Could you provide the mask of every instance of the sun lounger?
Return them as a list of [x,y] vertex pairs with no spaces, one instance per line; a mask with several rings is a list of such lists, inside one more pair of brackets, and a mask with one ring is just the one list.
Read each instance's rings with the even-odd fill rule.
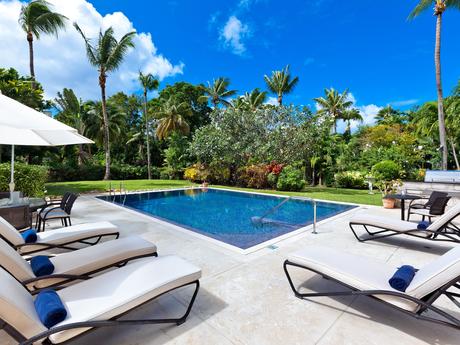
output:
[[[34,297],[18,282],[4,270],[0,268],[0,317],[6,324],[5,330],[19,342],[24,345],[29,345],[45,339],[53,344],[59,344],[70,340],[83,333],[95,328],[112,326],[119,327],[126,325],[160,324],[171,323],[179,325],[186,321],[198,292],[201,270],[195,266],[176,256],[165,256],[153,259],[147,258],[130,263],[123,267],[100,275],[89,280],[62,289],[57,292],[67,312],[67,318],[63,321],[48,329],[42,324],[34,307]],[[176,318],[137,320],[118,320],[122,315],[147,303],[166,293],[188,285],[196,287],[184,315]]]
[[[336,251],[329,248],[315,246],[304,249],[289,256],[284,263],[284,269],[291,288],[296,297],[303,299],[312,297],[331,296],[363,295],[371,297],[392,307],[416,318],[442,324],[460,329],[460,319],[452,314],[433,305],[441,296],[447,297],[456,307],[460,307],[460,284],[460,247],[456,247],[432,262],[420,268],[404,293],[390,287],[389,280],[397,269],[396,265],[376,261],[363,257]],[[287,267],[296,267],[314,272],[347,288],[345,291],[304,293],[299,291],[294,284]],[[425,315],[429,311],[432,315]]]
[[[443,241],[460,243],[460,228],[452,222],[460,215],[460,204],[457,204],[435,220],[427,229],[421,230],[417,228],[418,223],[403,221],[381,216],[367,215],[356,215],[351,219],[349,224],[352,231],[356,238],[361,242],[389,237],[399,235],[405,235],[435,241]],[[358,235],[357,228],[362,227],[369,235],[365,237]]]
[[109,268],[121,266],[132,260],[155,255],[157,254],[157,249],[155,245],[137,236],[132,236],[111,241],[108,241],[94,246],[83,248],[79,250],[68,252],[48,258],[54,267],[53,273],[42,276],[35,275],[30,263],[26,260],[10,246],[4,241],[0,239],[0,266],[13,276],[25,287],[32,292],[36,292],[44,288],[62,286],[70,282],[89,279],[93,275]]
[[0,217],[0,237],[2,238],[13,247],[21,254],[30,254],[52,249],[56,248],[70,250],[79,249],[74,244],[81,243],[79,244],[93,245],[98,243],[103,237],[110,237],[119,238],[119,233],[117,227],[108,221],[101,222],[80,224],[58,229],[51,230],[37,233],[37,241],[34,243],[26,243],[20,233],[4,219]]

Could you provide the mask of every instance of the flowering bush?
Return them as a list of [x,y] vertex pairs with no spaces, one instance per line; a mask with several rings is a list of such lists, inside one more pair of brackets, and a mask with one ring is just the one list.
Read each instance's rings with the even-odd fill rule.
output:
[[267,166],[267,170],[269,174],[273,174],[277,176],[281,173],[284,167],[284,165],[282,164],[277,164],[277,163],[273,161]]
[[190,167],[186,168],[184,172],[184,178],[193,182],[205,182],[209,181],[210,173],[209,169],[203,164],[197,163]]
[[278,190],[289,191],[298,191],[302,190],[305,186],[306,182],[303,178],[303,172],[299,169],[292,166],[286,166],[282,171],[278,178],[277,187]]
[[249,165],[251,166],[242,167],[237,170],[236,177],[236,181],[239,186],[251,188],[255,188],[260,189],[268,187],[268,171],[265,165]]
[[367,185],[365,179],[365,174],[364,174],[359,171],[344,171],[346,172],[341,172],[334,175],[335,182],[337,187],[346,188],[358,188],[356,189],[366,188]]

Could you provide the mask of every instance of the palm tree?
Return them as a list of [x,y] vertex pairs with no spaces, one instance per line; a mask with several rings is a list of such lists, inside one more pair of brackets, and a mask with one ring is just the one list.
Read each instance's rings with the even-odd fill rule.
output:
[[265,103],[267,96],[267,92],[263,91],[262,93],[258,88],[256,88],[250,93],[246,92],[243,98],[243,99],[248,105],[250,109],[254,111],[255,110],[263,104]]
[[341,119],[345,121],[347,124],[346,128],[346,132],[351,133],[351,121],[355,121],[362,122],[363,118],[359,110],[355,108],[353,108],[344,111],[341,117]]
[[[87,116],[85,117],[86,131],[87,135],[95,141],[98,146],[104,146],[106,134],[105,133],[106,129],[103,111],[103,107],[102,102],[89,101],[84,104],[84,111]],[[118,107],[109,102],[106,105],[106,113],[109,120],[109,125],[108,129],[111,136],[115,136],[120,135],[126,123],[126,114]]]
[[[86,131],[85,118],[86,114],[84,104],[81,99],[77,97],[72,89],[64,88],[62,93],[58,92],[55,101],[55,105],[59,112],[57,115],[57,119],[77,129],[78,133],[84,136]],[[83,145],[79,143],[78,165],[82,164],[86,154],[83,149]]]
[[277,95],[278,99],[278,104],[281,106],[283,103],[283,96],[293,91],[299,80],[298,76],[293,78],[292,77],[289,70],[289,64],[283,70],[279,71],[273,71],[271,77],[265,75],[264,78],[268,88],[271,92]]
[[434,14],[437,18],[436,25],[435,56],[435,63],[438,104],[439,134],[440,143],[442,151],[442,165],[440,169],[447,170],[448,153],[446,129],[443,99],[443,94],[441,74],[441,39],[442,17],[447,8],[455,8],[460,9],[460,0],[421,0],[409,16],[410,20],[418,16],[433,5],[434,5]]
[[150,147],[149,140],[150,132],[148,116],[147,105],[147,101],[148,92],[155,90],[159,88],[159,83],[158,79],[154,78],[150,73],[145,75],[141,72],[139,72],[139,80],[141,84],[143,89],[144,103],[144,110],[143,108],[144,114],[146,134],[147,161],[148,169],[148,179],[151,180],[151,166]]
[[99,84],[101,91],[102,111],[104,123],[104,147],[106,159],[106,166],[104,180],[110,179],[110,143],[109,120],[106,107],[106,82],[108,74],[118,69],[123,61],[129,49],[134,47],[133,38],[136,32],[131,32],[124,35],[119,41],[115,38],[112,26],[104,32],[100,30],[98,40],[93,46],[76,22],[74,26],[81,35],[85,43],[88,59],[90,64],[98,68],[99,76]]
[[181,133],[185,135],[189,134],[190,128],[185,118],[192,115],[192,111],[188,103],[184,102],[180,103],[177,103],[171,98],[161,104],[160,110],[158,111],[157,116],[159,120],[156,132],[157,137],[159,140],[163,140],[170,136],[173,132],[177,132]]
[[318,114],[322,115],[326,115],[331,117],[333,121],[333,125],[331,131],[332,133],[336,134],[336,127],[338,119],[343,119],[344,114],[349,108],[353,106],[353,102],[349,98],[349,94],[347,89],[342,94],[333,88],[330,89],[325,89],[325,97],[314,98],[314,100],[319,106]]
[[[19,22],[22,28],[26,33],[29,46],[29,56],[30,74],[33,81],[35,81],[34,58],[33,42],[34,38],[39,39],[41,34],[52,34],[57,36],[60,29],[64,29],[65,25],[66,17],[51,10],[51,6],[46,0],[34,0],[22,6],[19,19]],[[35,89],[34,82],[33,84],[32,84]]]
[[208,82],[208,87],[205,87],[204,90],[205,95],[200,97],[198,101],[203,102],[211,101],[211,102],[215,108],[220,104],[230,107],[231,103],[225,99],[232,96],[236,94],[237,90],[227,90],[230,84],[230,80],[227,78],[221,77],[213,81],[212,84]]
[[403,114],[399,111],[395,109],[390,105],[387,106],[379,110],[375,117],[376,123],[380,125],[380,124],[389,125],[399,124],[403,124],[404,120]]

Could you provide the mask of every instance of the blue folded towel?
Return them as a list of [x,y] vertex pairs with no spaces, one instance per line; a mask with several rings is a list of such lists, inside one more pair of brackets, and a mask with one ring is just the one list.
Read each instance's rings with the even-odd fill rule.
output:
[[33,228],[30,229],[25,231],[21,233],[21,235],[26,243],[35,243],[37,240],[37,233],[35,229]]
[[32,270],[36,277],[38,277],[52,274],[54,271],[54,266],[51,262],[49,258],[46,256],[34,256],[30,261],[30,263]]
[[422,230],[426,230],[431,224],[431,223],[427,221],[423,221],[419,223],[418,222],[417,229]]
[[58,294],[53,290],[42,290],[36,297],[34,303],[36,311],[41,321],[45,327],[50,328],[59,323],[65,320],[67,316],[67,312]]
[[404,292],[405,292],[407,288],[410,284],[414,277],[416,272],[415,268],[409,265],[404,265],[397,269],[397,270],[394,275],[390,278],[389,282],[390,286],[397,290]]

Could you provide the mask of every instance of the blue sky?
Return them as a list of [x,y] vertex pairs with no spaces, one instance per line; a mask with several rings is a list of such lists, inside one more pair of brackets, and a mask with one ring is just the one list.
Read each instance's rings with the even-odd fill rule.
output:
[[[263,75],[289,64],[293,73],[299,76],[300,84],[287,100],[299,104],[312,104],[311,98],[322,95],[324,87],[349,88],[360,105],[375,104],[381,106],[391,103],[404,108],[414,103],[434,99],[436,95],[433,62],[435,20],[430,10],[414,21],[408,21],[407,16],[417,2],[396,0],[385,1],[351,0],[347,1],[319,0],[308,1],[292,0],[277,1],[273,0],[190,1],[184,0],[156,1],[117,1],[93,0],[93,4],[102,15],[120,10],[131,20],[138,31],[151,32],[153,40],[162,53],[175,63],[181,62],[185,64],[183,74],[165,79],[163,84],[183,80],[194,83],[205,82],[219,76],[230,77],[233,87],[242,92],[257,87],[264,88]],[[460,13],[451,10],[445,14],[443,44],[443,74],[445,91],[450,92],[460,76],[460,47],[458,35],[460,28]],[[229,36],[235,40],[226,42],[222,32],[232,17],[237,20],[236,30],[230,30]]]

